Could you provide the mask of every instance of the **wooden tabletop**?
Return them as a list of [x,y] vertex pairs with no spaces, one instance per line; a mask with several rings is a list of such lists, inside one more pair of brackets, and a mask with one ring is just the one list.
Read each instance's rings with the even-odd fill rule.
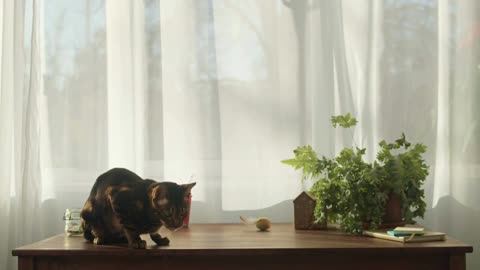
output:
[[126,245],[108,246],[96,246],[87,242],[81,237],[68,237],[62,234],[28,245],[13,250],[13,256],[44,256],[97,255],[121,256],[130,255],[149,256],[180,255],[265,255],[300,254],[311,254],[346,253],[350,252],[361,253],[368,253],[372,252],[379,253],[400,252],[405,253],[412,252],[417,253],[421,252],[436,253],[470,253],[474,250],[471,246],[449,237],[444,241],[440,241],[420,243],[401,243],[362,236],[348,235],[338,231],[295,231],[292,224],[273,224],[270,232],[259,232],[252,226],[233,224],[192,224],[189,229],[183,229],[166,234],[170,239],[170,245],[166,247],[157,247],[148,237],[141,237],[147,240],[147,250],[136,250],[128,249]]

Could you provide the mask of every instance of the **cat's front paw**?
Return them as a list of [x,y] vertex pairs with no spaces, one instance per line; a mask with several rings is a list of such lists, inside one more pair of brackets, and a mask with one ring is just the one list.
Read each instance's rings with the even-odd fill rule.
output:
[[157,245],[161,246],[165,246],[169,245],[170,241],[169,238],[165,237],[162,237],[159,235],[152,237],[152,239]]
[[98,245],[102,245],[104,244],[104,240],[103,239],[99,237],[95,237],[93,241],[93,244]]
[[136,249],[146,249],[146,241],[144,240],[139,240],[129,243],[129,248]]

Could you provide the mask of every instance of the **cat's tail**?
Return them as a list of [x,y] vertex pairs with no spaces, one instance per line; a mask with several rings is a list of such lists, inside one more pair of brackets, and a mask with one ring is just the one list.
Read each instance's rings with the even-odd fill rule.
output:
[[92,232],[92,224],[95,218],[93,211],[92,202],[89,198],[85,204],[82,210],[80,215],[82,220],[82,226],[84,234],[84,238],[92,243],[95,237]]

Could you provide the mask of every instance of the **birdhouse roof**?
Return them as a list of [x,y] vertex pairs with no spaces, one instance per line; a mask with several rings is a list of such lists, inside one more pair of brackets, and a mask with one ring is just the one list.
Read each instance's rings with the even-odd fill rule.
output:
[[302,197],[307,196],[307,198],[312,199],[310,200],[316,201],[315,197],[313,197],[313,195],[308,192],[303,191],[303,192],[296,197],[293,201],[295,202],[297,200]]

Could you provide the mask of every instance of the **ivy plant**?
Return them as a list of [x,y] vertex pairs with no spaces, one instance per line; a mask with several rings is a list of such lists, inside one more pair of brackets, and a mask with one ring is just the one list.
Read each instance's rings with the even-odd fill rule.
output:
[[[424,192],[422,186],[428,174],[428,167],[423,157],[427,147],[420,143],[413,145],[406,140],[406,135],[402,134],[400,138],[391,144],[384,141],[379,142],[380,149],[376,156],[376,160],[370,163],[363,159],[367,149],[356,147],[345,147],[337,156],[330,158],[323,156],[319,157],[312,147],[308,145],[299,147],[294,150],[294,158],[281,161],[297,170],[302,170],[302,181],[310,179],[314,182],[310,191],[317,200],[314,216],[317,222],[327,221],[339,224],[344,231],[352,233],[361,233],[364,228],[375,229],[380,224],[385,213],[385,206],[389,196],[392,193],[399,195],[402,203],[403,220],[407,223],[414,223],[413,219],[417,217],[423,217],[425,211]],[[332,116],[331,121],[333,127],[352,128],[359,122],[348,113],[344,115]]]

